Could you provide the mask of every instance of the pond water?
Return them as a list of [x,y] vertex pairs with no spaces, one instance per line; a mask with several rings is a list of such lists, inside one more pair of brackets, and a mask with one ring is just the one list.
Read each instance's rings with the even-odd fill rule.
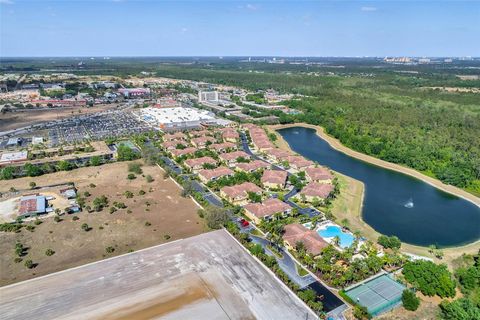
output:
[[372,165],[344,154],[334,149],[325,141],[319,137],[313,129],[296,127],[278,130],[294,151],[311,160],[315,161],[332,169],[361,181],[365,184],[365,194],[362,213],[364,221],[381,233],[387,235],[396,235],[404,242],[416,245],[426,246],[434,244],[440,247],[457,246],[473,242],[480,239],[480,208],[471,202],[442,191],[422,181],[404,174]]

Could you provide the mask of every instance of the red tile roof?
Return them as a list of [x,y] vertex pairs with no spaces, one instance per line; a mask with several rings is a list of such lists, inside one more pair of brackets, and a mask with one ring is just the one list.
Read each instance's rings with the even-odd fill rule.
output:
[[326,168],[322,167],[317,167],[319,168],[307,168],[305,171],[306,175],[312,179],[314,181],[326,180],[330,180],[334,178],[330,171]]
[[263,183],[284,184],[285,184],[287,177],[287,172],[282,170],[265,170],[261,179],[262,184]]
[[222,160],[229,161],[235,160],[240,157],[242,157],[246,159],[249,159],[250,157],[248,154],[243,151],[236,151],[228,153],[227,153],[219,155],[219,156]]
[[289,224],[284,227],[284,234],[282,237],[284,241],[288,242],[291,246],[295,247],[298,241],[304,244],[306,251],[314,256],[319,255],[324,247],[325,248],[328,244],[324,239],[320,237],[316,231],[310,230],[300,224]]
[[233,198],[244,196],[244,197],[248,196],[248,192],[261,193],[262,189],[254,184],[250,182],[246,182],[241,184],[232,186],[228,186],[221,188],[221,192],[225,193],[228,197]]
[[334,188],[332,184],[328,184],[315,182],[311,182],[301,190],[300,194],[304,194],[306,196],[314,197],[318,197],[324,199],[328,197],[333,190]]
[[250,172],[263,168],[269,168],[270,166],[269,164],[263,161],[259,160],[255,160],[248,163],[238,163],[236,166],[241,169],[245,171]]
[[217,167],[219,168],[212,169],[208,169],[200,170],[198,174],[202,176],[208,180],[210,180],[221,177],[229,175],[233,175],[234,173],[231,169],[224,167]]
[[177,149],[169,151],[176,157],[177,157],[188,154],[194,153],[199,149],[192,147],[188,147],[190,148],[181,149]]
[[278,199],[274,198],[270,198],[261,203],[251,203],[244,206],[244,208],[250,212],[257,217],[260,218],[273,215],[276,213],[280,213],[291,209],[291,206],[284,202]]
[[191,167],[194,167],[201,166],[204,164],[216,164],[216,160],[210,157],[206,156],[204,157],[193,159],[189,159],[185,160],[185,164]]

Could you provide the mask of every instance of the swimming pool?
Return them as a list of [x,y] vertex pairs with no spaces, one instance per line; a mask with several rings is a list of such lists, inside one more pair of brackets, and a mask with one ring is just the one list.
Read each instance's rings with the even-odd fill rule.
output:
[[340,227],[331,225],[329,225],[325,229],[321,229],[317,231],[320,236],[324,238],[333,238],[337,236],[339,237],[340,241],[339,245],[341,246],[339,247],[345,248],[350,247],[353,242],[355,238],[352,234],[343,232]]

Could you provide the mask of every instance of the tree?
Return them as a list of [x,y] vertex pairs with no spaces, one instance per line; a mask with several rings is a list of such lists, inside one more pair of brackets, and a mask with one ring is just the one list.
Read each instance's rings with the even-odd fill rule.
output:
[[260,256],[258,255],[264,254],[264,250],[262,246],[259,244],[255,244],[250,248],[250,252],[255,256]]
[[262,200],[262,198],[260,194],[253,192],[247,192],[248,196],[248,198],[251,202],[256,203],[260,203]]
[[145,177],[147,182],[150,183],[154,181],[153,177],[150,175],[146,175],[146,177]]
[[402,302],[405,309],[410,311],[414,311],[418,308],[420,303],[420,299],[415,295],[415,293],[408,289],[405,289],[402,294]]
[[49,248],[50,249],[47,249],[45,253],[47,257],[48,256],[51,256],[56,253],[55,252],[55,251]]
[[441,318],[447,320],[476,320],[480,319],[480,307],[467,298],[462,298],[452,301],[453,302],[444,301],[440,304],[441,314]]
[[218,229],[225,225],[228,221],[228,217],[227,213],[225,209],[213,206],[211,207],[207,207],[205,214],[205,218],[207,223],[207,226],[212,229]]
[[110,246],[107,246],[109,247],[105,247],[107,248],[105,249],[107,253],[113,253],[115,250],[116,249]]
[[9,180],[14,178],[15,169],[12,167],[8,167],[8,166],[0,170],[0,179],[5,180]]
[[127,176],[127,179],[130,180],[136,179],[136,178],[135,174],[131,173],[130,172]]
[[421,291],[424,295],[431,296],[437,295],[443,298],[446,297],[455,297],[455,283],[452,278],[450,273],[445,265],[437,265],[430,261],[418,260],[416,261],[406,263],[402,271],[406,280],[415,288]]
[[90,158],[89,163],[92,166],[98,166],[102,164],[102,158],[99,156],[94,156]]
[[142,171],[141,166],[139,163],[133,162],[135,163],[129,163],[128,166],[128,171],[131,172],[135,173],[140,175],[141,174],[143,173],[143,169]]
[[38,176],[43,174],[42,170],[37,166],[30,163],[26,163],[24,166],[24,170],[26,175],[31,177]]
[[390,236],[381,235],[380,237],[379,235],[377,242],[385,248],[398,249],[401,247],[401,242],[398,237],[394,236],[388,237]]
[[36,183],[33,181],[32,180],[29,184],[29,185],[31,189],[35,189],[36,187]]
[[57,165],[57,169],[60,171],[68,171],[73,169],[73,166],[70,162],[66,161],[59,161]]
[[98,212],[102,210],[103,210],[104,207],[108,206],[108,199],[105,195],[101,195],[103,196],[98,197],[93,200],[93,206],[94,210]]
[[87,232],[91,230],[91,229],[87,223],[83,223],[81,226],[82,230],[86,231]]
[[127,146],[123,145],[119,145],[117,149],[117,160],[120,161],[130,161],[138,159],[140,156],[140,154],[136,152]]
[[30,260],[26,260],[24,264],[26,268],[27,267],[28,269],[32,269],[34,266],[34,265],[33,261],[29,259]]

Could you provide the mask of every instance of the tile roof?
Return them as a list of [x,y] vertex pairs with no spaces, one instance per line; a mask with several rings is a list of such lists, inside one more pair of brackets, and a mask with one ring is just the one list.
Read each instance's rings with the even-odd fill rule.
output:
[[282,170],[265,170],[261,179],[261,182],[264,183],[285,184],[287,177],[287,172]]
[[322,239],[316,231],[310,230],[300,224],[290,224],[285,226],[284,227],[284,233],[282,237],[284,241],[288,242],[292,246],[296,246],[296,242],[302,242],[304,245],[307,252],[315,256],[321,253],[322,249],[329,245],[323,238]]
[[328,197],[333,190],[334,188],[332,184],[328,184],[315,182],[311,182],[300,191],[300,194],[304,194],[306,196],[314,197],[318,197],[324,199]]
[[261,218],[285,211],[291,209],[291,206],[284,202],[278,199],[274,198],[270,198],[261,203],[250,203],[244,206],[244,208],[256,216],[256,217]]
[[228,197],[233,198],[244,196],[244,197],[248,196],[248,192],[261,193],[262,189],[254,184],[250,182],[245,182],[243,183],[238,185],[222,187],[221,192],[225,193]]

